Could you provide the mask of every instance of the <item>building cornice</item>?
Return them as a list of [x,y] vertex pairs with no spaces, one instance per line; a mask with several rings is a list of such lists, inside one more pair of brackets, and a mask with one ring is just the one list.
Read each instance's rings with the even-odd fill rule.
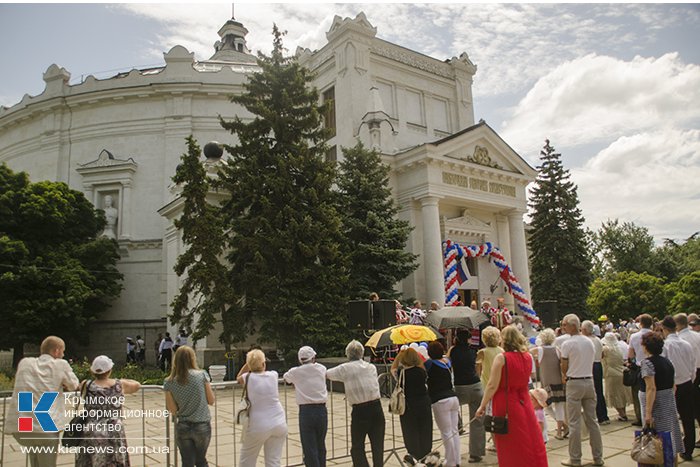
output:
[[[209,70],[214,64],[194,62],[190,65],[185,61],[186,49],[176,46],[166,54],[167,66],[145,70],[134,69],[129,72],[104,79],[97,79],[92,74],[79,84],[58,86],[56,76],[65,78],[66,72],[55,65],[51,65],[45,74],[47,86],[41,94],[34,96],[24,95],[20,102],[11,107],[0,107],[0,126],[16,123],[18,119],[32,118],[33,113],[54,110],[69,103],[73,105],[80,103],[110,99],[147,98],[159,94],[189,93],[210,95],[215,94],[230,95],[233,88],[240,87],[250,74],[260,69],[256,66],[245,67],[232,64],[228,66],[222,64],[220,68]],[[179,48],[179,55],[173,53]],[[65,73],[58,74],[57,69]]]

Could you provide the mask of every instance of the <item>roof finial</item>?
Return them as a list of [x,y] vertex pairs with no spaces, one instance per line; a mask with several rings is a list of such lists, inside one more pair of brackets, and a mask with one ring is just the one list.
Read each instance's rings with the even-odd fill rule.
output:
[[235,19],[235,4],[233,3],[231,4],[232,10],[232,19],[236,20]]

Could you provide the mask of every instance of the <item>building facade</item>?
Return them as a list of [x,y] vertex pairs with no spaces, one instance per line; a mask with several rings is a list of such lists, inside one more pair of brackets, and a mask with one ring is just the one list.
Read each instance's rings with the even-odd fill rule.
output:
[[[236,139],[219,125],[219,115],[225,119],[250,117],[245,109],[229,101],[230,94],[241,93],[247,76],[259,70],[247,46],[245,26],[233,19],[223,24],[211,59],[199,61],[181,45],[164,54],[164,67],[129,71],[101,81],[91,76],[79,84],[69,85],[70,73],[54,64],[44,73],[45,89],[39,96],[27,96],[11,108],[0,108],[0,160],[16,171],[27,171],[33,181],[46,179],[66,182],[71,188],[82,191],[98,208],[109,209],[111,223],[105,235],[114,235],[120,246],[119,270],[124,273],[124,291],[96,325],[89,354],[106,352],[118,357],[125,353],[125,337],[141,334],[149,346],[157,334],[170,330],[166,318],[180,281],[173,271],[174,262],[184,247],[173,222],[183,208],[178,189],[170,182],[185,147],[185,138],[191,134],[202,144],[214,140],[235,145]],[[405,297],[415,297],[426,303],[444,300],[442,241],[448,238],[463,244],[495,243],[505,255],[524,289],[529,293],[529,278],[523,219],[526,208],[526,185],[535,179],[537,173],[484,122],[475,122],[471,87],[476,68],[465,53],[444,62],[380,39],[363,12],[354,18],[335,18],[327,34],[327,44],[319,50],[297,49],[298,60],[316,73],[315,82],[322,99],[334,101],[326,123],[335,129],[328,158],[342,159],[342,148],[354,146],[357,140],[380,151],[391,170],[391,186],[402,217],[414,227],[407,248],[419,255],[419,269],[398,286]],[[469,262],[470,278],[462,287],[465,300],[493,299],[503,295],[512,309],[512,301],[498,281],[498,271],[485,258]],[[221,349],[213,337],[197,345],[218,355]],[[152,361],[153,353],[150,346],[146,357]]]

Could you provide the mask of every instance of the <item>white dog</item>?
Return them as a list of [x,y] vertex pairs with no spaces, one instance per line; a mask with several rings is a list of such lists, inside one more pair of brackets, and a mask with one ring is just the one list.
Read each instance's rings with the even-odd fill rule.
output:
[[433,451],[426,456],[422,461],[417,460],[408,454],[403,458],[407,465],[418,467],[444,467],[445,459],[440,457],[439,451]]

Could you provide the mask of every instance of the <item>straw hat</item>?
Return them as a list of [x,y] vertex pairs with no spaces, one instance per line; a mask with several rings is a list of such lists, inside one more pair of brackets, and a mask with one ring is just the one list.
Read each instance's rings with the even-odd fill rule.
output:
[[547,399],[548,401],[548,395],[546,390],[542,388],[537,388],[529,391],[530,394],[543,408],[548,406]]

